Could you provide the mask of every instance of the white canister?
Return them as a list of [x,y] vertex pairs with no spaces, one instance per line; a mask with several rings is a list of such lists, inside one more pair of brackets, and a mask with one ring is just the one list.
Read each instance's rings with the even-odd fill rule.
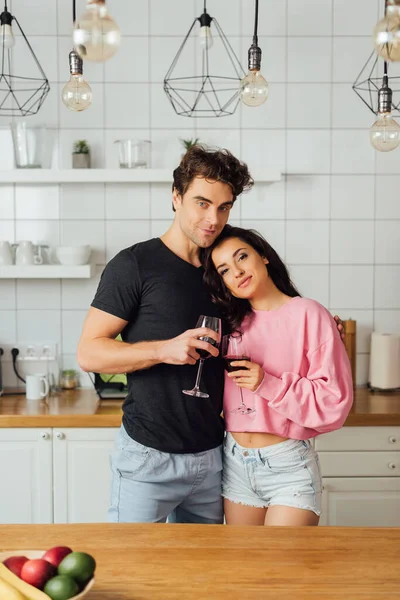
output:
[[45,375],[43,374],[35,374],[31,375],[26,375],[26,396],[27,400],[39,400],[44,398],[48,395],[49,391],[49,384]]
[[371,338],[370,368],[369,379],[370,386],[375,389],[388,390],[395,389],[400,387],[400,338],[398,335],[373,332]]

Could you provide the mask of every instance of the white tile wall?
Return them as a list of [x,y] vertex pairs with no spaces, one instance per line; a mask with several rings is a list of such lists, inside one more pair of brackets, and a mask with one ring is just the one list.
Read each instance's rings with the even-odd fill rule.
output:
[[[382,12],[382,0],[262,0],[259,15],[259,43],[263,52],[262,72],[270,83],[270,98],[259,110],[241,106],[232,117],[217,119],[193,119],[176,116],[162,89],[162,80],[193,19],[202,12],[202,0],[147,0],[109,0],[109,10],[121,28],[123,39],[120,52],[106,64],[85,63],[84,73],[94,92],[93,106],[83,114],[69,112],[59,100],[61,88],[68,79],[68,53],[71,48],[71,5],[63,0],[42,0],[37,6],[28,0],[20,0],[14,8],[53,87],[40,113],[31,122],[44,122],[58,128],[57,167],[71,168],[71,146],[76,139],[86,138],[92,147],[92,167],[118,166],[116,139],[130,137],[152,140],[152,167],[174,169],[183,151],[180,139],[196,137],[209,144],[229,148],[253,169],[279,168],[285,175],[280,183],[258,185],[238,201],[231,214],[231,223],[259,229],[287,262],[292,278],[302,294],[315,298],[343,318],[356,318],[358,326],[358,383],[365,383],[368,377],[369,337],[372,330],[400,332],[400,254],[399,151],[377,155],[370,146],[368,129],[375,118],[350,89],[371,51],[371,31]],[[34,281],[0,281],[0,343],[6,345],[21,341],[57,340],[65,367],[76,367],[75,350],[81,326],[106,261],[122,248],[165,231],[173,218],[169,184],[87,184],[54,186],[0,186],[0,239],[15,241],[26,239],[50,243],[91,243],[97,270],[92,280]],[[208,7],[232,43],[245,70],[253,26],[253,3],[248,0],[219,0]],[[12,149],[7,120],[0,120],[0,156],[2,168],[12,168]],[[195,39],[183,59],[181,71],[192,72],[200,57]],[[17,39],[15,62],[25,70],[28,64],[24,45]],[[8,361],[4,369],[6,382],[15,382]],[[224,58],[218,52],[214,65],[224,70]],[[83,12],[85,0],[77,0],[77,13]]]

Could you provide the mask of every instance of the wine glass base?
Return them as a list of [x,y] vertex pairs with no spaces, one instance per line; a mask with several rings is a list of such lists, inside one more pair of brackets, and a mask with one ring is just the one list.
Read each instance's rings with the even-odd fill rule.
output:
[[197,390],[193,389],[195,390],[182,390],[182,391],[184,394],[196,397],[205,398],[209,398],[209,394],[199,391],[201,390]]
[[230,411],[231,414],[237,414],[248,415],[253,413],[257,411],[253,408],[247,407],[243,407],[241,406],[237,408]]

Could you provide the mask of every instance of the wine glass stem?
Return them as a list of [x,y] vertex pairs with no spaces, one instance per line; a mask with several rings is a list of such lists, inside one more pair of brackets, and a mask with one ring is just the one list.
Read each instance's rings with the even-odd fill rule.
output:
[[203,368],[204,360],[205,359],[200,359],[199,364],[196,380],[194,389],[197,391],[198,389],[199,391],[199,386]]
[[243,392],[241,387],[239,387],[241,399],[241,407],[245,407],[245,404],[243,398]]

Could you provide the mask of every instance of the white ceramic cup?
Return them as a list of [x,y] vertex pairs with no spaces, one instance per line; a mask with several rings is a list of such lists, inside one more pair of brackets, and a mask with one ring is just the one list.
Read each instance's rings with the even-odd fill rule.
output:
[[0,241],[0,264],[3,265],[12,265],[13,261],[11,247],[10,243],[7,241]]
[[31,241],[22,241],[18,243],[16,250],[16,265],[34,265],[34,250],[33,245]]
[[43,374],[35,374],[31,375],[26,375],[26,398],[29,400],[39,400],[44,398],[48,395],[49,391],[49,384],[45,375]]

